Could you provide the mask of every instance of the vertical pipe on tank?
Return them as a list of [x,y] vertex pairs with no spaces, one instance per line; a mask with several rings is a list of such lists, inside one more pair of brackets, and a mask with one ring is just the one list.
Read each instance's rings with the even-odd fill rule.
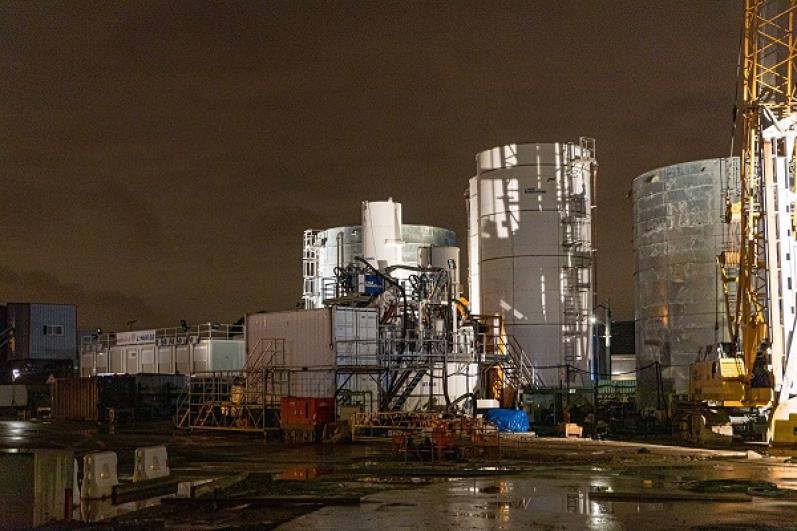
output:
[[[344,243],[344,237],[343,230],[337,234],[336,239],[336,266],[339,270],[345,267],[344,260],[344,251],[343,247]],[[340,286],[339,282],[335,282],[335,294],[336,298],[340,296]]]
[[401,263],[401,246],[402,240],[401,236],[402,218],[401,205],[390,198],[386,201],[362,202],[363,258],[377,268],[380,269]]

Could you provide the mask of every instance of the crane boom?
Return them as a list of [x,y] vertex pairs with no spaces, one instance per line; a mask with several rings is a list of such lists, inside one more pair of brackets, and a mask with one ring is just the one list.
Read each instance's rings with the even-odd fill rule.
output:
[[[739,152],[739,202],[728,200],[726,221],[733,226],[738,247],[729,249],[720,258],[723,279],[734,278],[736,285],[735,304],[725,301],[732,341],[738,346],[744,366],[742,378],[744,393],[741,405],[770,407],[770,441],[773,436],[775,418],[788,421],[789,413],[797,410],[789,405],[797,394],[797,359],[794,333],[797,326],[797,183],[795,177],[795,139],[797,135],[797,102],[795,91],[797,68],[797,40],[795,36],[797,13],[797,0],[745,0],[742,46],[740,56],[740,87],[737,120],[741,123]],[[730,265],[738,269],[738,276],[729,270]]]

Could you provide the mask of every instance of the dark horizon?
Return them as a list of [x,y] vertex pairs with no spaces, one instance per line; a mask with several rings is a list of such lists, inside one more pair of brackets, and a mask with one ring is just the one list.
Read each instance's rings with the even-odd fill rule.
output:
[[474,171],[474,155],[483,149],[512,142],[577,141],[580,135],[596,138],[599,167],[596,224],[599,298],[611,298],[615,319],[633,318],[630,185],[633,177],[658,167],[692,160],[728,156],[742,8],[733,2],[580,1],[561,3],[331,3],[139,4],[8,2],[0,6],[0,64],[7,74],[0,81],[0,139],[4,241],[0,272],[0,301],[77,303],[80,326],[122,330],[134,318],[139,328],[171,326],[183,319],[189,322],[234,321],[249,311],[291,309],[300,298],[302,230],[357,223],[360,201],[392,198],[403,203],[404,223],[435,225],[455,230],[466,261],[464,191]]

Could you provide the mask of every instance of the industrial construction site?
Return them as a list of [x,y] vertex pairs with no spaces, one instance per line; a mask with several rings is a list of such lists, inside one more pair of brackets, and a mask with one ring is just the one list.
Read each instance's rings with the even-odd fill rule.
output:
[[[241,305],[238,319],[198,322],[167,314],[161,322],[131,317],[112,326],[87,326],[78,288],[65,291],[77,300],[33,294],[19,303],[4,297],[0,312],[0,528],[95,529],[493,529],[797,529],[797,215],[797,0],[748,0],[713,6],[738,11],[740,43],[736,85],[731,151],[719,157],[671,161],[630,178],[625,210],[603,198],[602,137],[565,136],[553,141],[501,142],[474,153],[469,173],[449,180],[458,199],[455,228],[426,224],[442,218],[413,204],[434,191],[352,186],[318,226],[280,225],[281,216],[263,218],[269,232],[289,231],[295,253],[268,243],[265,255],[290,262],[289,273],[262,259],[257,272],[268,279],[263,292],[289,290],[296,304],[278,306],[262,295],[261,311]],[[625,278],[595,228],[599,224],[632,232],[633,274]],[[228,280],[221,275],[184,297],[197,302]],[[267,207],[301,224],[303,210],[274,203]],[[165,265],[134,262],[155,277],[169,273]],[[168,298],[177,299],[189,279],[168,287]],[[625,288],[606,294],[602,276]],[[223,267],[233,268],[238,255],[228,253]],[[214,257],[191,266],[213,268]],[[115,291],[94,298],[114,301]],[[528,133],[550,138],[542,127]]]

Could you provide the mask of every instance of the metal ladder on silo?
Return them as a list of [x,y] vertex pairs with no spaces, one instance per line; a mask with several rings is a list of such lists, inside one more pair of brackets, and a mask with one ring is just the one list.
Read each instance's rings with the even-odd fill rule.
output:
[[321,295],[320,292],[318,267],[319,263],[318,249],[319,245],[318,238],[320,231],[309,229],[304,231],[303,242],[303,293],[302,298],[304,302],[305,309],[309,309],[317,307],[320,302]]
[[563,203],[560,209],[562,213],[562,247],[565,251],[566,261],[562,268],[561,278],[562,298],[562,323],[561,327],[562,349],[562,358],[565,365],[575,366],[578,361],[578,340],[584,340],[588,330],[588,301],[590,285],[591,252],[588,248],[588,240],[584,240],[585,223],[588,217],[586,192],[577,192],[574,185],[576,166],[579,162],[579,171],[583,171],[583,164],[593,164],[594,140],[582,138],[577,155],[574,145],[569,144],[570,160],[563,175],[565,179],[561,184]]

